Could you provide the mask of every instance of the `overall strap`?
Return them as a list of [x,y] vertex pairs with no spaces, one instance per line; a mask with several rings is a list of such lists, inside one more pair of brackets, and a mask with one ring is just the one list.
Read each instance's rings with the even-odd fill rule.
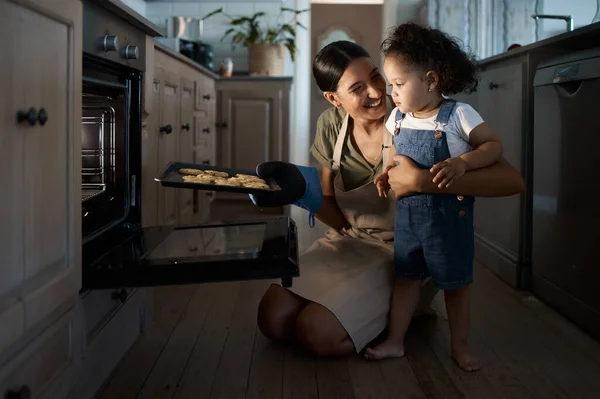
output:
[[342,153],[347,133],[349,120],[349,114],[346,114],[339,132],[337,140],[335,144],[333,155],[333,165],[332,169],[336,172],[339,171]]
[[456,101],[451,99],[444,99],[442,102],[436,118],[436,129],[437,125],[441,125],[441,130],[443,131],[445,126],[448,124],[450,118],[455,105],[456,105]]

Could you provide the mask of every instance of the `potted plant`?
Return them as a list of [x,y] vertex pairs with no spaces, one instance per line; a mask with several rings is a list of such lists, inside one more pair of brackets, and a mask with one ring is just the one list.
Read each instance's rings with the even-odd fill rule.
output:
[[284,47],[288,50],[293,62],[297,51],[296,44],[296,28],[307,29],[298,20],[298,15],[310,10],[298,10],[282,7],[279,21],[283,21],[283,13],[291,14],[290,19],[284,22],[279,22],[273,26],[268,26],[264,21],[265,12],[257,12],[251,16],[233,17],[225,13],[222,8],[212,11],[201,19],[205,20],[217,14],[222,14],[228,18],[230,27],[225,33],[221,40],[222,41],[229,37],[232,45],[232,49],[241,46],[248,48],[249,66],[249,73],[255,75],[264,75],[279,76],[284,74]]

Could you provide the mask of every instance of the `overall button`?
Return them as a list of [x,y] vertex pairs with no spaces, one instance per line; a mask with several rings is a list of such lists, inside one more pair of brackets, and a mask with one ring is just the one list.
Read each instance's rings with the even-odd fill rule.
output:
[[460,195],[458,195],[457,198],[458,201],[463,201],[464,199],[464,197]]
[[434,135],[435,138],[439,140],[440,139],[442,138],[442,132],[440,131],[436,131]]
[[460,210],[458,213],[459,217],[461,218],[465,215],[465,211],[464,210]]

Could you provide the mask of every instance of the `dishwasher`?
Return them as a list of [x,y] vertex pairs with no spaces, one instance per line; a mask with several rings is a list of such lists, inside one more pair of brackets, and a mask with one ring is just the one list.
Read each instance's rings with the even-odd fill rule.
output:
[[537,69],[534,81],[533,205],[532,220],[532,269],[531,288],[533,293],[597,339],[600,339],[600,184],[600,110],[598,98],[600,94],[600,47],[584,51],[572,53],[541,64]]

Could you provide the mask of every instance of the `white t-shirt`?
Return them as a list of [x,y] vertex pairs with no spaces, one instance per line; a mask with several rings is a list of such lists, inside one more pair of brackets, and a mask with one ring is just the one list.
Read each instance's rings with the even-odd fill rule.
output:
[[[464,143],[469,143],[469,134],[474,128],[484,122],[478,112],[467,103],[457,102],[454,107],[451,114],[447,125],[443,130],[446,134],[447,141],[451,157],[455,157],[469,151],[464,151],[466,147]],[[401,123],[402,128],[406,128],[418,130],[435,130],[436,126],[435,122],[437,115],[426,118],[416,118],[410,113],[406,113]],[[391,113],[386,123],[387,129],[393,136],[396,124],[395,115],[400,110],[396,107]]]

